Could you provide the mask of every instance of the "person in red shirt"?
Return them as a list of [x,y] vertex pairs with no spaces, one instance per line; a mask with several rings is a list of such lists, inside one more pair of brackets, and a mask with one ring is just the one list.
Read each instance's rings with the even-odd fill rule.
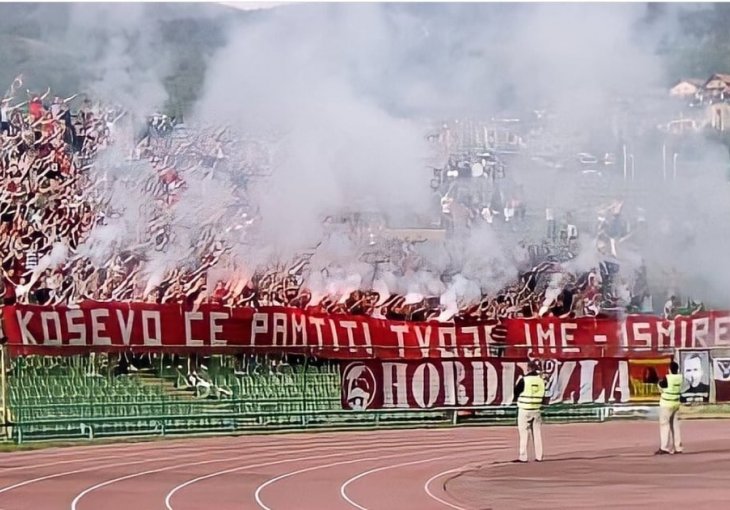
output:
[[210,302],[216,304],[222,305],[224,303],[224,299],[228,293],[228,289],[227,289],[224,281],[218,281],[214,289],[210,298]]
[[33,121],[34,122],[40,119],[44,113],[44,110],[41,98],[37,96],[30,101],[29,106],[29,113]]
[[19,281],[16,275],[16,271],[12,264],[6,269],[4,267],[2,271],[3,275],[2,281],[4,286],[3,301],[3,305],[12,305],[16,303],[16,294],[15,287],[18,285]]

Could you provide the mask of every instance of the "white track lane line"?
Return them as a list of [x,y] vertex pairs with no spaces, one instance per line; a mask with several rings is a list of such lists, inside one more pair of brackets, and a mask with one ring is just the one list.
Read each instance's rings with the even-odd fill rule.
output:
[[[190,455],[178,455],[161,459],[151,459],[143,460],[127,463],[115,463],[89,468],[57,473],[24,481],[7,487],[0,488],[0,494],[29,484],[69,475],[86,472],[99,468],[118,467],[135,464],[149,462],[159,462],[197,456],[205,455],[213,452],[223,451],[228,452],[235,451],[235,446],[246,448],[252,447],[259,448],[280,445],[281,441],[275,442],[273,441],[262,445],[253,445],[245,443],[233,446],[229,445],[225,446],[214,447],[201,452],[199,445],[194,445],[188,444],[183,451],[191,451]],[[120,455],[101,458],[104,459],[109,458],[120,459],[138,456],[151,452],[157,452],[158,448],[147,448],[124,455]],[[27,466],[17,466],[7,470],[28,469],[41,467],[44,465],[29,465]],[[165,447],[167,448],[159,449],[164,451],[171,450],[179,451],[182,448]],[[320,444],[319,440],[325,441],[328,438],[323,437],[311,442],[311,444]],[[80,461],[99,460],[100,459],[77,459]],[[330,442],[320,443],[323,445],[331,444]],[[60,461],[59,463],[67,463],[72,461]],[[310,441],[305,441],[303,445],[310,443]],[[50,463],[51,466],[56,463]]]
[[[88,462],[89,460],[98,461],[110,459],[122,459],[141,455],[151,451],[156,452],[165,452],[169,450],[175,450],[176,452],[199,451],[199,447],[188,446],[186,447],[156,449],[150,449],[136,450],[125,454],[109,455],[101,457],[94,457],[90,459],[86,456],[79,458],[75,458],[47,463],[39,464],[30,464],[5,468],[0,469],[0,475],[7,472],[34,469],[65,464],[83,462]],[[221,447],[221,449],[229,450],[231,447]]]
[[[114,452],[120,452],[134,450],[136,451],[161,450],[173,449],[182,445],[178,445],[166,447],[153,447],[153,442],[146,442],[144,443],[127,443],[111,445],[89,445],[65,447],[62,451],[54,450],[50,452],[42,450],[35,450],[27,452],[12,452],[4,454],[4,460],[12,462],[21,460],[22,461],[40,459],[46,460],[55,459],[62,457],[79,457],[81,453],[87,456],[91,456],[95,454],[100,454],[107,455]],[[0,469],[0,472],[10,469],[20,468],[24,466],[15,466],[11,468]],[[133,448],[137,445],[144,446],[150,446],[150,448]],[[165,446],[170,443],[164,443]]]
[[[350,453],[353,448],[358,452],[362,452],[362,446],[349,445],[344,448],[334,448],[330,446],[324,447],[330,451],[334,449],[345,450],[337,453],[323,454],[313,456],[285,459],[278,461],[258,464],[246,465],[207,474],[187,481],[174,487],[165,497],[165,504],[166,510],[173,510],[172,501],[173,496],[181,490],[201,481],[243,470],[302,461],[316,460],[341,456]],[[435,443],[443,447],[448,447],[460,445],[465,445],[467,442],[473,445],[474,440],[470,439],[467,441],[454,441],[446,443]],[[421,444],[404,446],[403,448],[417,448],[432,447],[434,443],[426,445]],[[396,448],[403,442],[399,440],[399,444],[394,444],[390,446],[375,449],[370,451],[376,451],[385,449],[392,450],[394,446]]]
[[448,474],[458,472],[464,469],[465,466],[460,466],[462,467],[455,468],[438,473],[430,478],[426,481],[423,487],[427,495],[436,501],[454,510],[466,510],[465,508],[452,504],[433,494],[430,489],[430,485],[436,480]]
[[[192,437],[185,440],[176,438],[159,441],[152,438],[142,441],[124,443],[102,444],[89,444],[53,447],[27,451],[8,452],[3,455],[3,459],[11,462],[39,458],[46,460],[62,457],[77,457],[81,454],[87,454],[91,456],[98,453],[107,454],[117,451],[124,452],[164,451],[190,447],[191,442],[199,443],[196,448],[205,447],[205,442],[218,443],[219,437]],[[338,439],[368,436],[369,432],[365,431],[349,431],[328,432],[308,432],[285,434],[287,438],[301,439],[305,435],[304,441],[321,440],[327,438]],[[282,438],[282,434],[245,434],[247,435],[230,436],[229,439],[238,444],[245,442],[238,440],[259,439],[272,439],[271,444],[281,444],[273,440]],[[397,435],[401,430],[384,430],[379,432],[383,436]],[[422,429],[427,432],[440,433],[454,432],[453,430],[445,429]],[[26,466],[14,466],[9,468],[0,468],[0,473],[8,469],[17,469]],[[27,467],[38,467],[38,465],[30,465]],[[263,443],[254,443],[258,446]]]
[[6,454],[7,458],[12,459],[29,459],[37,457],[53,458],[73,455],[80,453],[90,454],[111,451],[130,449],[147,450],[170,449],[188,444],[190,441],[185,441],[178,438],[174,438],[159,440],[160,436],[151,436],[147,440],[131,442],[100,444],[92,443],[64,446],[56,446],[26,451],[21,451],[11,452]]
[[[177,464],[158,469],[139,472],[109,480],[97,484],[87,488],[78,494],[72,502],[71,509],[76,510],[81,499],[90,493],[96,490],[115,483],[142,476],[173,470],[182,467],[189,467],[231,461],[241,460],[241,455],[222,459],[218,459],[182,464]],[[264,456],[279,455],[280,451],[276,450],[268,453],[260,452]],[[304,451],[313,451],[322,448],[318,446]],[[288,446],[287,450],[292,451]]]
[[[144,459],[130,462],[105,464],[86,468],[47,475],[40,477],[23,481],[7,487],[0,488],[0,494],[20,487],[47,480],[100,469],[112,468],[145,463],[172,461],[190,457],[198,457],[209,454],[213,451],[220,451],[229,452],[235,450],[229,446],[222,446],[217,448],[206,450],[201,452],[199,448],[189,447],[194,451],[188,454],[178,455],[162,458]],[[123,458],[138,456],[147,452],[135,452],[135,453],[123,456]]]
[[[324,447],[331,448],[341,443],[334,443],[327,437],[313,437],[311,440],[293,444],[289,443],[273,442],[262,445],[252,445],[255,450],[247,450],[243,453],[250,455],[264,455],[277,454],[283,451],[290,453],[304,453],[318,450]],[[76,508],[80,500],[90,492],[114,483],[150,474],[172,470],[178,468],[181,464],[134,473],[102,482],[88,488],[77,495],[72,504],[72,508]],[[240,460],[241,455],[220,459],[214,459],[184,464],[186,466],[193,466]],[[231,447],[220,447],[215,450],[211,449],[201,453],[198,447],[197,452],[202,455],[223,449],[226,453],[231,451]],[[384,443],[390,446],[397,446],[401,444],[401,438],[389,439]],[[353,448],[351,442],[347,440],[347,443],[340,448],[344,450]],[[303,447],[293,451],[292,447]],[[186,456],[179,456],[175,459],[183,458]]]
[[186,455],[159,459],[148,459],[122,463],[114,463],[96,466],[87,468],[52,474],[23,481],[0,489],[0,494],[25,486],[35,483],[51,479],[102,469],[120,467],[130,465],[141,464],[153,462],[163,462],[169,460],[173,460],[186,457],[198,456],[203,455],[199,453],[197,454]]
[[347,487],[354,482],[367,476],[374,473],[406,466],[420,464],[446,458],[451,456],[451,454],[447,455],[403,463],[389,465],[376,468],[363,472],[349,479],[340,486],[340,494],[343,499],[352,506],[361,510],[368,510],[367,508],[360,505],[350,498],[347,494]]
[[82,462],[87,462],[90,460],[98,461],[112,459],[125,458],[140,455],[135,453],[136,454],[120,455],[114,455],[101,457],[97,457],[92,459],[84,458],[71,459],[40,464],[32,464],[20,466],[16,466],[2,469],[0,469],[0,475],[1,475],[7,472],[34,469],[59,465]]
[[[316,466],[306,468],[282,474],[267,481],[258,487],[254,495],[257,504],[264,510],[273,510],[264,504],[261,497],[261,492],[267,487],[284,479],[304,473],[321,469],[325,469],[341,465],[351,464],[361,462],[388,459],[398,457],[404,455],[410,455],[422,452],[415,452],[411,453],[401,452],[402,453],[376,457],[362,458]],[[426,445],[419,445],[420,448],[424,446],[430,449],[440,449],[456,445],[439,445],[430,444]],[[469,444],[462,442],[460,444],[473,449],[473,441],[469,441]]]
[[[220,437],[193,437],[186,439],[173,438],[158,440],[159,436],[150,436],[149,439],[134,442],[101,444],[87,444],[67,446],[56,446],[40,449],[5,453],[2,457],[10,461],[36,458],[41,456],[44,460],[61,457],[69,457],[84,454],[107,453],[115,451],[146,451],[151,450],[156,451],[169,450],[188,446],[192,441],[201,443],[198,447],[205,446],[206,442],[217,443]],[[300,437],[304,435],[310,436],[306,439],[321,439],[325,437],[355,437],[366,435],[366,432],[359,431],[347,432],[343,431],[338,433],[328,432],[308,432],[287,434],[287,437]],[[234,441],[245,439],[260,438],[265,439],[282,437],[281,434],[246,434],[228,437]],[[381,431],[385,433],[398,431]]]
[[[176,440],[175,441],[162,443],[158,442],[132,443],[117,444],[115,449],[107,448],[111,445],[68,447],[64,452],[41,453],[32,457],[25,455],[19,456],[15,453],[9,454],[13,456],[5,458],[11,462],[15,460],[36,460],[43,461],[66,456],[66,460],[57,461],[38,464],[29,464],[0,468],[0,475],[6,472],[40,468],[70,463],[126,458],[151,452],[157,453],[171,451],[179,452],[190,451],[200,451],[201,445],[193,444],[189,441],[185,442]],[[93,454],[104,453],[104,457],[94,457]],[[229,445],[218,449],[230,450],[231,446]],[[264,444],[275,445],[280,443],[272,441]],[[115,455],[107,455],[115,452],[120,452]],[[39,453],[38,450],[27,453]],[[213,447],[220,442],[213,442]],[[261,446],[260,443],[254,446]]]
[[[78,494],[73,501],[71,507],[74,510],[76,509],[80,500],[91,492],[98,489],[115,483],[134,478],[151,474],[173,470],[182,467],[186,467],[241,460],[240,454],[235,457],[230,457],[222,459],[215,459],[191,463],[177,464],[156,469],[134,473],[113,479],[107,480],[87,488]],[[301,446],[298,445],[275,443],[261,447],[257,447],[259,451],[247,451],[241,453],[249,455],[261,455],[265,457],[272,455],[277,455],[284,451],[290,453],[304,453],[319,450],[323,447],[332,448],[332,446],[342,446],[336,449],[348,450],[355,448],[348,440],[346,444],[341,445],[337,443],[333,445],[331,441],[324,441],[318,442],[306,442],[301,445],[307,447],[296,450],[292,450],[292,446]],[[225,447],[225,452],[231,452],[231,447]],[[199,455],[203,455],[209,452],[200,452],[198,448]],[[399,441],[393,447],[401,443]],[[247,466],[237,468],[242,469]]]

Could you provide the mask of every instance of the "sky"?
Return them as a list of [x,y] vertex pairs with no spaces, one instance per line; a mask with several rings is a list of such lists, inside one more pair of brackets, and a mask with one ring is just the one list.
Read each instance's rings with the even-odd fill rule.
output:
[[253,1],[249,2],[219,2],[220,4],[243,10],[250,10],[267,9],[278,6],[287,4],[291,2],[264,2]]

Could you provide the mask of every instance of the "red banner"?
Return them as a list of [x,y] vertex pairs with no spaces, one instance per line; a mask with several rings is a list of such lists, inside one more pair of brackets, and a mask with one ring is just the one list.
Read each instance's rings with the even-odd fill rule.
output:
[[730,312],[713,312],[668,321],[652,316],[627,316],[625,320],[584,318],[568,320],[550,318],[505,320],[498,335],[499,321],[482,321],[469,324],[421,323],[382,320],[363,316],[330,315],[280,307],[244,308],[203,306],[193,311],[177,305],[86,302],[77,307],[8,306],[3,309],[4,331],[15,353],[53,352],[57,353],[128,349],[143,350],[183,350],[228,351],[232,349],[273,349],[298,352],[308,349],[323,357],[344,358],[414,359],[425,358],[477,358],[493,356],[523,358],[528,355],[555,358],[654,357],[664,355],[679,347],[730,346]]
[[[511,404],[514,400],[514,387],[518,379],[527,369],[527,361],[502,359],[406,360],[393,362],[372,360],[341,362],[341,399],[343,408],[355,410],[408,408],[473,407]],[[615,358],[551,361],[545,364],[546,393],[550,403],[622,403],[630,401],[630,390],[628,361]]]

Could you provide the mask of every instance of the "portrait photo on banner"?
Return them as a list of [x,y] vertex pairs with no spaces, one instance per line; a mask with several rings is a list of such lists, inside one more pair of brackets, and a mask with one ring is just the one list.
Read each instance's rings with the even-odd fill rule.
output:
[[713,350],[712,354],[713,370],[713,374],[715,389],[715,402],[730,402],[730,349],[721,349],[719,350]]
[[712,368],[710,364],[710,359],[709,352],[705,350],[684,350],[680,352],[680,369],[684,379],[681,392],[681,401],[687,403],[708,402],[710,398],[710,382]]

